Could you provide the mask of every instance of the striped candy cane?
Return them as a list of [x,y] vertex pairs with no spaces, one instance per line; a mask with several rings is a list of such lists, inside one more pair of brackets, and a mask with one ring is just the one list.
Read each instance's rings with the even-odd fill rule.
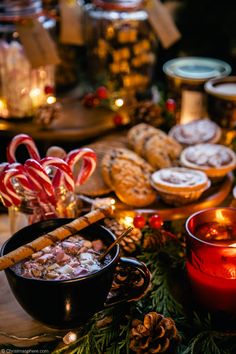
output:
[[1,172],[0,179],[0,191],[4,205],[7,207],[9,207],[13,205],[18,206],[21,204],[22,200],[22,196],[19,195],[19,192],[17,192],[17,187],[15,181],[17,181],[22,189],[24,190],[22,191],[27,191],[32,192],[32,186],[28,178],[24,172],[23,166],[13,166],[9,165],[6,169]]
[[32,159],[27,159],[24,165],[31,182],[33,186],[33,189],[39,193],[39,197],[43,203],[48,201],[48,202],[55,206],[56,204],[54,189],[52,183],[43,166],[38,162]]
[[17,134],[11,141],[7,148],[7,159],[9,163],[13,163],[16,162],[16,158],[15,154],[17,149],[20,145],[25,145],[30,157],[31,158],[37,161],[40,161],[40,156],[37,148],[35,143],[31,137],[29,135],[25,134]]
[[82,164],[79,172],[75,182],[77,184],[75,185],[80,185],[86,182],[87,179],[91,176],[94,171],[96,167],[97,162],[97,158],[95,153],[92,149],[88,148],[78,148],[80,149],[71,150],[73,151],[69,152],[65,160],[67,162],[71,169],[73,171],[76,164],[81,158],[82,160]]
[[73,177],[72,172],[68,164],[63,160],[59,158],[55,157],[46,157],[41,160],[41,164],[45,171],[47,167],[52,167],[57,169],[58,170],[52,180],[52,184],[54,188],[55,189],[59,188],[61,183],[60,175],[61,176],[62,175],[64,179],[65,186],[68,191],[74,192],[74,188],[75,186]]

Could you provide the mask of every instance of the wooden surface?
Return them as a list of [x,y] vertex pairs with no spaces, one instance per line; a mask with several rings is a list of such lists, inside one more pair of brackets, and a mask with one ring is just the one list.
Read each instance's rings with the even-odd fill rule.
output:
[[15,135],[23,132],[30,135],[37,140],[61,142],[84,141],[87,139],[96,137],[114,129],[113,118],[114,113],[109,110],[102,108],[90,109],[86,108],[76,99],[62,101],[62,113],[60,118],[52,123],[45,129],[43,129],[33,121],[25,121],[21,120],[15,121],[0,120],[0,136],[12,138]]

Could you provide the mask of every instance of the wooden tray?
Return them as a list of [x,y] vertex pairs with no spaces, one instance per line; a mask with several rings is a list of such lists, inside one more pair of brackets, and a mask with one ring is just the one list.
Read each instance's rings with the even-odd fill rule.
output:
[[227,197],[231,191],[233,183],[233,176],[230,172],[226,177],[223,182],[214,185],[205,192],[203,194],[199,200],[193,203],[177,207],[172,207],[168,205],[163,202],[158,198],[156,202],[146,208],[132,209],[128,206],[120,202],[117,202],[117,213],[122,212],[131,211],[134,213],[150,214],[157,213],[166,221],[169,220],[174,220],[186,218],[191,214],[200,210],[211,207],[215,207],[221,204]]

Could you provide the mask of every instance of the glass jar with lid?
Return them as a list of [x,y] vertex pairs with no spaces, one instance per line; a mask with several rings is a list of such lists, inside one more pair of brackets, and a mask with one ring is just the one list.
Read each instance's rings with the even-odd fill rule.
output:
[[230,65],[223,61],[211,58],[201,57],[182,57],[173,59],[165,63],[163,67],[163,70],[166,75],[168,83],[168,96],[174,99],[177,105],[176,114],[176,123],[184,124],[197,119],[208,117],[206,101],[206,96],[204,90],[204,85],[209,79],[229,75],[231,71]]
[[88,50],[88,70],[91,77],[96,84],[102,84],[107,86],[111,92],[120,92],[124,96],[144,91],[150,85],[156,58],[157,39],[148,20],[148,15],[143,6],[143,0],[92,0],[92,4],[85,5],[85,23],[86,39]]
[[36,109],[47,102],[48,97],[53,94],[54,84],[54,65],[48,65],[32,68],[19,37],[16,27],[16,23],[21,23],[35,18],[42,23],[44,28],[50,32],[54,32],[55,21],[42,16],[42,10],[41,1],[35,0],[28,0],[24,1],[20,0],[3,0],[0,5],[0,118],[7,118],[19,119],[32,117]]

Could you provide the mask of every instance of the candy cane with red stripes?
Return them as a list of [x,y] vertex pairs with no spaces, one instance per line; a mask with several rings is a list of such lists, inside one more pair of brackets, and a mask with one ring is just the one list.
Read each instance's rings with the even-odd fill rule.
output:
[[40,161],[40,156],[38,150],[34,141],[29,135],[25,134],[17,134],[11,141],[7,148],[7,159],[9,163],[13,163],[16,162],[16,157],[15,155],[16,151],[20,145],[25,145],[30,157],[31,158],[37,161]]

